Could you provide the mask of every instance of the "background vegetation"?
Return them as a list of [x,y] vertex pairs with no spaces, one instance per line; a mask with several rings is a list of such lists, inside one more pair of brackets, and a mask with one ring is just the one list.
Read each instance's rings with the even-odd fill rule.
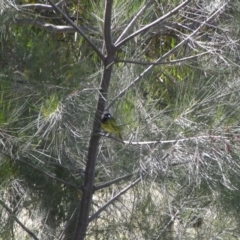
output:
[[[240,239],[239,224],[240,125],[239,118],[240,111],[239,46],[239,18],[240,4],[239,0],[225,1],[159,1],[155,0],[121,1],[62,1],[55,4],[51,1],[0,1],[0,191],[0,239],[162,239],[166,240],[181,239]],[[121,127],[125,145],[121,144],[114,136],[108,135],[101,130],[100,118],[104,109],[109,110]]]

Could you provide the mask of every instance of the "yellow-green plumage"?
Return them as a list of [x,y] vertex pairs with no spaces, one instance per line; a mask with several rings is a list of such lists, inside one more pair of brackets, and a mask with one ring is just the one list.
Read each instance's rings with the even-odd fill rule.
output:
[[107,132],[115,135],[121,140],[123,140],[120,132],[120,127],[118,126],[117,125],[115,120],[111,115],[110,113],[104,113],[104,116],[103,114],[101,123],[103,130]]

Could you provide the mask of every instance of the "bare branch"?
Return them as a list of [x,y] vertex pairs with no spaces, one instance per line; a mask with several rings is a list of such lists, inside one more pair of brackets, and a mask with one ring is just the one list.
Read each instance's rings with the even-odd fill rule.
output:
[[[166,231],[166,230],[170,225],[174,223],[174,221],[177,217],[179,213],[179,210],[177,210],[175,214],[172,216],[171,217],[168,223],[166,224],[161,232],[161,233],[165,231]],[[159,236],[156,237],[159,237],[162,235],[160,233]]]
[[96,46],[87,36],[71,19],[64,13],[63,12],[58,6],[51,1],[53,0],[48,0],[50,4],[51,4],[54,9],[55,10],[62,15],[65,20],[75,29],[76,29],[77,32],[85,39],[95,52],[96,52],[100,59],[104,61],[105,57],[104,56]]
[[134,18],[130,22],[119,37],[115,43],[115,45],[119,43],[129,32],[133,26],[136,21],[139,17],[149,6],[150,5],[155,1],[151,0],[147,2],[148,3],[144,5],[136,14]]
[[154,62],[154,65],[151,65],[147,68],[134,80],[124,89],[117,95],[107,107],[108,108],[110,108],[115,103],[117,99],[124,95],[129,88],[130,88],[143,78],[146,74],[150,72],[155,65],[156,63],[160,63],[165,59],[171,54],[174,52],[181,46],[197,33],[201,28],[205,25],[219,12],[225,7],[227,3],[226,3],[224,4],[223,4],[221,8],[220,8],[216,11],[203,22],[201,23],[199,27],[194,30],[196,31],[194,31],[178,44],[173,48],[158,59]]
[[111,22],[112,6],[113,0],[107,0],[106,3],[105,8],[105,12],[104,29],[104,34],[105,44],[107,52],[108,55],[112,53],[114,50],[114,46],[112,42],[111,29]]
[[178,139],[172,140],[168,140],[160,141],[162,140],[156,141],[151,141],[137,142],[125,141],[124,140],[125,144],[134,145],[141,145],[158,144],[165,144],[181,142],[190,141],[194,141],[198,139],[208,139],[210,142],[213,139],[218,140],[216,139],[227,140],[230,138],[228,136],[224,135],[203,135],[205,136],[200,136],[185,138]]
[[176,13],[180,9],[190,2],[192,0],[186,0],[186,1],[177,6],[176,8],[168,12],[168,13],[154,21],[153,22],[138,30],[126,38],[121,41],[117,44],[114,46],[118,49],[119,48],[128,41],[130,40],[141,33],[147,30],[163,21],[171,16]]
[[[122,141],[122,140],[118,138],[113,135],[108,134],[100,133],[100,135],[114,140],[115,141],[125,144],[125,141]],[[106,108],[104,109],[107,111],[110,109]]]
[[21,226],[23,230],[27,232],[33,239],[38,240],[39,240],[32,231],[29,230],[16,216],[8,206],[1,200],[0,199],[0,203],[4,208],[11,216],[12,217],[13,217],[16,222]]
[[113,180],[105,183],[103,184],[101,184],[95,187],[95,191],[100,189],[105,188],[111,185],[119,182],[133,176],[133,174],[128,174],[126,175],[125,175],[116,179]]
[[53,7],[49,5],[43,4],[24,4],[17,7],[20,9],[32,9],[36,10],[35,9],[48,11],[52,11],[53,9]]
[[71,221],[76,213],[76,211],[79,209],[80,205],[80,201],[75,208],[67,222],[68,223],[66,223],[64,228],[60,234],[57,238],[59,240],[61,240],[63,237],[68,227],[70,226],[71,222]]
[[96,212],[90,217],[89,218],[89,222],[93,221],[96,217],[98,217],[99,214],[103,211],[111,204],[130,189],[140,182],[143,177],[142,175],[141,177],[140,177],[128,186],[121,191],[110,200]]
[[[18,5],[17,7],[20,9],[32,9],[37,10],[35,9],[49,11],[53,11],[53,7],[46,4],[43,4],[38,3],[34,4],[26,4]],[[63,0],[59,1],[61,2],[56,3],[56,6],[60,7],[64,5],[65,3],[65,1]]]
[[[43,22],[39,20],[35,19],[14,19],[13,23],[17,25],[23,26],[27,25],[28,26],[30,25],[41,28],[42,29],[48,31],[46,32],[59,33],[72,33],[76,32],[76,29],[70,26],[59,26]],[[79,30],[80,28],[82,32],[85,33],[93,32],[94,30],[87,27],[82,26],[78,26]]]

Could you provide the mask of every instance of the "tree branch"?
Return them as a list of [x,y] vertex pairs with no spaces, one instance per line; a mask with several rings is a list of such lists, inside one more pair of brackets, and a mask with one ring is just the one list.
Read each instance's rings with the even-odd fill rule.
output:
[[99,190],[100,189],[105,188],[111,185],[119,182],[133,176],[133,174],[128,174],[123,176],[108,182],[104,183],[105,184],[100,184],[97,186],[95,186],[95,191]]
[[143,78],[146,74],[150,72],[155,65],[160,63],[165,59],[171,54],[174,52],[181,46],[197,33],[201,28],[205,25],[220,11],[225,7],[227,3],[226,3],[222,5],[222,7],[217,10],[203,22],[201,23],[199,27],[194,30],[196,31],[194,31],[178,44],[173,48],[166,53],[158,59],[155,61],[153,65],[151,65],[147,68],[134,80],[124,89],[117,95],[107,107],[108,108],[110,108],[115,103],[117,99],[123,96],[129,88],[130,88]]
[[84,240],[89,222],[88,220],[91,207],[93,194],[94,190],[95,168],[96,162],[98,155],[99,141],[101,136],[99,133],[101,129],[101,116],[104,110],[109,86],[110,83],[114,60],[115,50],[111,42],[111,13],[106,11],[111,11],[112,7],[112,0],[107,0],[105,11],[105,21],[104,31],[105,45],[107,50],[107,54],[106,58],[102,59],[104,64],[104,70],[101,82],[101,86],[96,110],[94,120],[93,127],[89,143],[87,160],[85,172],[84,186],[83,186],[80,210],[75,231],[74,240]]
[[0,203],[4,208],[11,216],[12,217],[13,217],[16,222],[21,226],[23,230],[27,232],[33,239],[38,240],[39,240],[32,231],[29,230],[16,216],[8,206],[1,200],[0,199]]
[[96,46],[87,36],[71,19],[64,13],[63,12],[58,6],[51,1],[53,0],[48,0],[51,5],[54,9],[55,10],[62,15],[65,20],[81,35],[92,48],[97,54],[98,55],[100,59],[104,61],[105,59],[105,57],[104,56]]
[[[43,4],[37,3],[35,4],[26,4],[18,5],[17,7],[21,9],[32,9],[36,10],[34,9],[49,11],[53,11],[53,7],[46,4]],[[66,4],[65,1],[66,0],[61,0],[60,2],[56,3],[56,6],[60,7]]]
[[140,177],[128,186],[121,191],[110,200],[96,212],[89,218],[89,222],[93,221],[96,217],[98,217],[100,213],[106,209],[110,204],[116,200],[122,195],[125,193],[139,182],[140,182],[143,177],[142,175],[141,177]]
[[[17,7],[20,9],[25,9],[29,10],[27,9],[42,10],[49,11],[53,11],[53,7],[46,4],[42,4],[36,3],[38,4],[23,4]],[[56,6],[60,7],[59,3],[57,3]],[[63,4],[63,1],[62,2]]]
[[115,57],[110,54],[104,62],[105,67],[101,83],[101,87],[96,111],[95,113],[93,127],[89,143],[87,161],[86,165],[85,174],[84,185],[82,191],[82,195],[79,215],[78,218],[77,225],[75,233],[73,240],[84,240],[85,236],[89,222],[88,220],[89,214],[91,207],[92,202],[92,198],[94,190],[95,167],[98,154],[99,142],[101,136],[99,133],[101,129],[101,116],[104,110],[106,98],[107,98],[107,94],[112,72],[113,65],[106,67],[108,63],[112,63],[114,58]]
[[168,12],[168,13],[154,21],[153,22],[138,30],[126,38],[121,41],[117,44],[114,46],[118,49],[119,48],[128,41],[130,40],[141,33],[147,30],[161,22],[168,18],[174,14],[180,9],[190,2],[192,0],[186,0],[186,1],[177,6],[176,8]]
[[112,6],[113,0],[106,0],[105,11],[104,29],[104,34],[105,44],[107,52],[107,55],[112,54],[112,53],[114,50],[114,46],[112,42],[111,29],[111,22]]
[[57,238],[59,240],[61,240],[63,237],[68,227],[70,226],[71,222],[71,221],[76,213],[76,212],[79,208],[80,207],[80,203],[78,203],[78,204],[72,213],[70,217],[64,227],[64,228]]
[[123,31],[122,33],[119,37],[115,43],[115,45],[119,43],[129,32],[133,26],[136,21],[139,17],[149,6],[150,5],[155,1],[151,0],[147,2],[148,3],[144,5],[138,12],[139,13],[136,13],[135,17],[134,17]]
[[[37,19],[14,19],[13,23],[21,26],[30,25],[41,28],[42,29],[48,31],[46,32],[61,33],[72,33],[76,32],[76,29],[70,26],[63,26],[46,23],[41,21]],[[92,32],[94,32],[94,29],[89,28],[91,27],[78,26],[78,27],[84,34]]]
[[229,137],[225,135],[204,135],[202,136],[198,136],[194,137],[184,138],[172,140],[167,140],[151,141],[137,142],[125,141],[124,140],[125,144],[134,145],[141,145],[158,144],[165,144],[181,142],[190,141],[194,141],[202,139],[209,139],[209,141],[212,141],[212,139],[221,139],[221,141],[224,140],[229,140]]

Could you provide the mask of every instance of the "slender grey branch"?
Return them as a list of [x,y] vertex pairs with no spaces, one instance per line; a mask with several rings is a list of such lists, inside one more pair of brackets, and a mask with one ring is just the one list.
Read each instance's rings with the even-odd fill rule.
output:
[[112,41],[111,30],[111,24],[112,6],[113,0],[106,0],[105,11],[104,29],[104,34],[105,44],[107,52],[108,55],[112,53],[114,49],[114,46]]
[[[28,4],[18,5],[17,7],[20,9],[35,9],[48,11],[52,11],[53,9],[53,7],[49,5],[45,4],[41,4],[37,3],[39,4]],[[56,5],[57,6],[59,6],[58,2]]]
[[155,1],[153,0],[149,0],[151,1],[147,1],[147,3],[138,11],[134,17],[126,27],[115,43],[115,45],[119,43],[129,32],[132,28],[134,24],[141,14]]
[[105,59],[105,57],[104,56],[96,46],[87,36],[71,19],[57,6],[51,1],[53,0],[48,0],[51,5],[54,9],[55,10],[62,15],[65,20],[75,29],[76,29],[77,32],[85,39],[95,52],[96,52],[100,59],[104,61]]
[[71,221],[76,213],[77,209],[78,210],[80,206],[80,202],[79,202],[71,215],[64,227],[64,228],[60,234],[57,239],[60,240],[62,239],[67,229],[71,223]]
[[179,215],[179,210],[177,210],[175,214],[173,215],[175,216],[171,216],[171,218],[168,222],[164,227],[162,231],[161,230],[161,234],[158,235],[158,238],[162,236],[161,235],[165,230],[166,232],[166,230],[174,221],[177,217],[178,213]]
[[126,92],[126,91],[142,79],[146,74],[150,72],[155,65],[156,64],[160,63],[165,59],[171,54],[174,52],[181,46],[197,33],[198,31],[220,11],[225,7],[227,3],[223,4],[223,5],[204,21],[201,23],[199,27],[194,30],[196,31],[194,31],[178,44],[173,48],[166,53],[155,61],[154,64],[151,65],[147,68],[134,80],[124,89],[117,95],[107,107],[108,108],[110,108],[116,102],[118,98],[122,97]]
[[29,230],[16,216],[8,206],[1,200],[0,199],[0,203],[4,208],[9,213],[20,226],[25,231],[34,239],[37,240],[39,240],[32,231]]
[[229,137],[225,135],[204,135],[202,136],[198,136],[194,137],[184,138],[172,140],[165,140],[153,141],[135,142],[125,141],[125,144],[134,145],[141,145],[158,144],[164,144],[175,143],[179,142],[192,141],[198,139],[209,139],[209,141],[212,141],[212,139],[216,139],[227,140],[229,139]]
[[136,180],[121,191],[111,199],[97,211],[90,217],[89,218],[89,222],[93,221],[96,217],[98,217],[101,212],[103,211],[111,204],[116,200],[122,195],[125,193],[139,182],[140,182],[143,177],[142,175],[141,177],[140,177]]
[[108,182],[107,182],[103,184],[101,184],[97,186],[95,186],[95,191],[100,189],[105,188],[111,185],[119,182],[133,176],[133,174],[128,174],[123,176]]
[[[21,9],[26,10],[32,10],[30,9],[41,11],[41,10],[48,11],[53,11],[53,7],[49,5],[45,4],[35,3],[37,4],[26,4],[16,5],[17,9],[16,7],[17,10]],[[56,6],[61,7],[66,4],[65,1],[66,0],[61,0],[60,2],[56,3]]]
[[168,12],[168,13],[161,17],[149,24],[144,27],[143,27],[132,34],[130,35],[126,38],[119,42],[114,46],[118,49],[119,48],[128,41],[141,33],[147,30],[163,21],[168,18],[174,14],[180,9],[190,2],[192,0],[187,0],[185,1],[172,10]]
[[[38,27],[48,32],[59,33],[72,33],[76,32],[76,29],[71,26],[63,26],[46,23],[41,21],[37,19],[14,19],[13,23],[17,25],[23,26],[27,25],[27,26],[31,25],[37,27]],[[94,31],[93,27],[92,30],[90,27],[78,26],[79,30],[80,28],[82,32],[85,33],[93,32]]]
[[[124,144],[126,142],[112,135],[108,134],[100,133],[100,135],[114,140],[115,141],[120,142]],[[104,109],[107,111],[109,111],[109,109],[107,108]]]

